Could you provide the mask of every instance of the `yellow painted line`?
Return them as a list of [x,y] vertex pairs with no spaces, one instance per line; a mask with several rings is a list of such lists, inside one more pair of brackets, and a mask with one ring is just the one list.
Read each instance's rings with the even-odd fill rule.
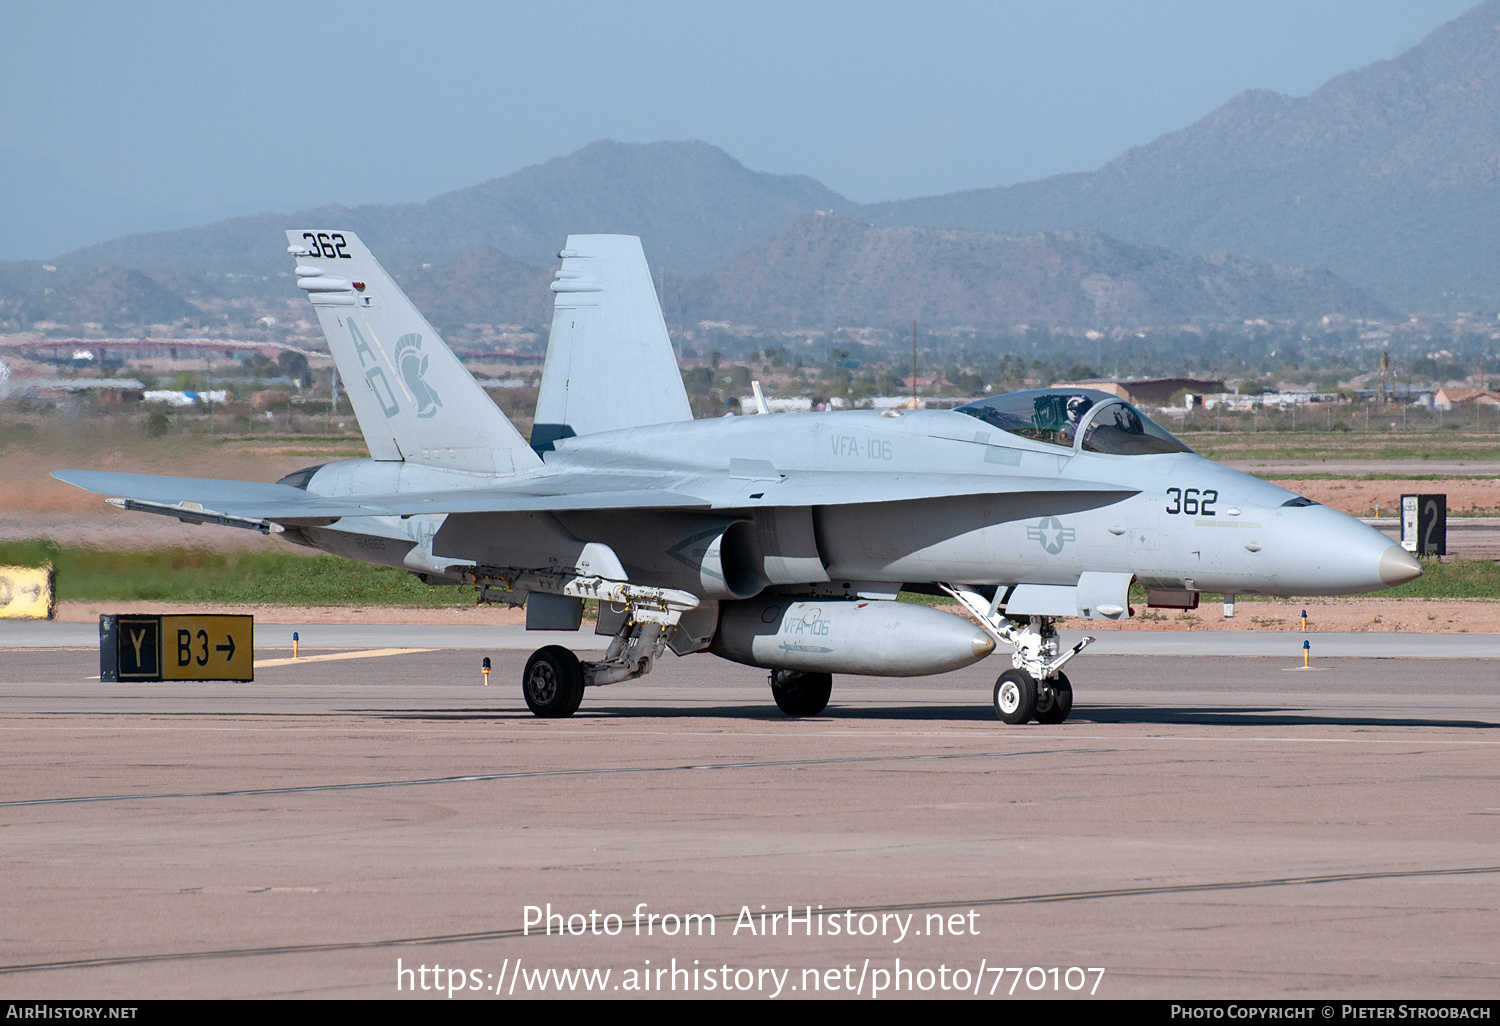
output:
[[297,664],[378,657],[429,652],[435,650],[428,648],[384,648],[382,649],[359,650],[307,656],[296,658],[291,657],[257,660],[253,663],[256,669]]
[[0,653],[60,652],[92,652],[97,651],[97,646],[85,647],[24,647],[0,647]]

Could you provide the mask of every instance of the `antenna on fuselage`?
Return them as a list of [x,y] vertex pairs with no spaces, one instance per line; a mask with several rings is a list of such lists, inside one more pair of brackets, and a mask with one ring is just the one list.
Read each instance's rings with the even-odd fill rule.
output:
[[751,380],[753,395],[756,405],[758,414],[767,414],[771,413],[762,391],[761,386],[758,380]]

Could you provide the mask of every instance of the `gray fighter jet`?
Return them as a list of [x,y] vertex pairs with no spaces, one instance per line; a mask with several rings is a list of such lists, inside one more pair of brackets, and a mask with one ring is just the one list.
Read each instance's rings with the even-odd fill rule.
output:
[[[309,467],[272,484],[61,469],[54,475],[128,509],[265,532],[337,555],[407,569],[429,583],[474,586],[480,601],[525,605],[528,630],[576,630],[587,598],[598,600],[598,633],[613,637],[602,659],[584,663],[563,646],[540,647],[523,670],[523,697],[538,717],[568,716],[579,707],[585,688],[639,678],[663,655],[705,652],[769,670],[773,698],[791,716],[817,715],[827,706],[834,673],[904,676],[940,673],[975,663],[1003,643],[1014,651],[994,690],[994,708],[1006,724],[1063,722],[1074,701],[1064,667],[1092,638],[1062,650],[1055,618],[1120,619],[1131,616],[1130,586],[1139,581],[1152,606],[1193,607],[1200,592],[1297,596],[1375,591],[1419,576],[1419,563],[1375,529],[1331,509],[1198,456],[1134,406],[1101,391],[1042,389],[980,399],[951,411],[901,410],[693,418],[639,240],[630,236],[570,235],[554,282],[555,310],[532,438],[523,438],[352,232],[288,231],[299,285],[312,299],[371,456]],[[953,596],[974,619],[895,599],[901,589]]]

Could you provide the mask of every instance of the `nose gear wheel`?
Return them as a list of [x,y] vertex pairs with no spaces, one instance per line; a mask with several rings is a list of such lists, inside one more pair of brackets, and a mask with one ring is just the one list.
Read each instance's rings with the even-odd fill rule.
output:
[[1035,715],[1037,722],[1043,724],[1058,724],[1067,720],[1072,708],[1072,691],[1070,682],[1066,675],[1059,672],[1053,680],[1045,682],[1047,686],[1039,691]]
[[997,716],[1007,724],[1018,725],[1028,723],[1035,713],[1037,700],[1037,684],[1034,678],[1024,670],[1010,669],[1001,674],[996,683],[993,697]]

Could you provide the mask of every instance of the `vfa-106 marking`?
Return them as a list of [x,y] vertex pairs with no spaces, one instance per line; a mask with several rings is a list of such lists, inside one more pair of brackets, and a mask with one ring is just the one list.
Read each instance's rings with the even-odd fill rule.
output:
[[[298,284],[309,294],[366,439],[371,458],[309,467],[272,484],[66,470],[55,475],[125,508],[277,534],[289,542],[410,571],[431,585],[473,585],[482,601],[525,605],[528,630],[576,630],[585,598],[599,601],[598,633],[612,638],[602,659],[585,663],[561,645],[542,646],[529,659],[522,679],[524,700],[540,716],[570,716],[588,688],[641,677],[665,654],[709,653],[769,670],[773,698],[790,715],[818,715],[829,699],[833,673],[919,676],[968,666],[1004,644],[1012,654],[991,695],[1000,718],[1010,723],[1063,721],[1073,705],[1065,666],[1091,639],[1064,650],[1054,627],[1057,618],[1128,619],[1130,585],[1139,580],[1153,606],[1190,607],[1204,591],[1288,596],[1371,592],[1418,576],[1418,561],[1372,528],[1279,487],[1208,462],[1119,397],[1083,389],[1038,389],[976,400],[953,411],[821,412],[694,421],[638,238],[576,234],[561,252],[551,333],[531,439],[521,436],[352,232],[289,231]],[[902,589],[950,595],[975,619],[895,600]]]
[[202,680],[253,681],[253,616],[244,615],[141,615],[119,614],[100,616],[100,681],[142,681],[149,682]]

